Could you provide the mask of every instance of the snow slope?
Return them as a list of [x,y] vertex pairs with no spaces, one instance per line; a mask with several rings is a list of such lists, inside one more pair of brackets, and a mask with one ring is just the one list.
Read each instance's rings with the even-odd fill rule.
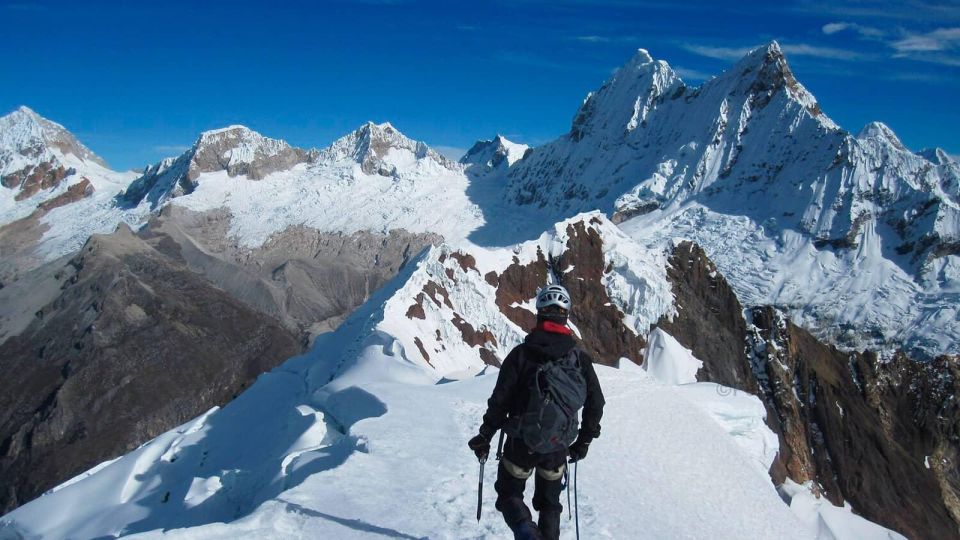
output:
[[[150,531],[141,537],[187,538],[288,537],[367,538],[377,533],[403,538],[506,538],[510,534],[493,508],[495,467],[487,467],[483,521],[475,523],[477,463],[463,442],[474,433],[496,374],[440,385],[420,385],[392,380],[343,386],[336,381],[320,390],[328,397],[318,400],[302,393],[303,371],[268,374],[236,402],[165,435],[98,472],[7,515],[24,532],[45,537],[89,537]],[[597,440],[578,473],[581,528],[594,537],[627,538],[643,531],[648,538],[809,538],[765,477],[746,462],[743,451],[709,416],[672,389],[633,369],[623,371],[599,369],[608,398],[605,420],[607,435]],[[564,521],[564,538],[573,538],[571,522]],[[60,508],[53,519],[46,519],[51,508]],[[347,435],[335,431],[344,424]]]

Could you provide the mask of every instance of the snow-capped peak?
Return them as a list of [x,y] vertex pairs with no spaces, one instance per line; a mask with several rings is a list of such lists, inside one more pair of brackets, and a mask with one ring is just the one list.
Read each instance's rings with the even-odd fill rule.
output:
[[787,63],[782,49],[777,41],[774,40],[766,44],[755,48],[750,51],[736,64],[734,69],[754,67],[761,68],[767,65],[778,65],[782,68],[786,67]]
[[460,170],[461,166],[437,152],[424,143],[410,139],[388,122],[378,124],[369,121],[353,132],[337,140],[329,147],[320,152],[318,160],[331,164],[347,160],[360,164],[362,172],[369,174],[378,174],[382,176],[398,176],[404,169],[415,168],[430,162],[434,165],[454,171]]
[[0,176],[4,177],[11,174],[21,172],[26,175],[37,165],[71,155],[84,162],[92,162],[106,168],[106,163],[81,143],[61,125],[44,118],[28,107],[22,106],[0,118]]
[[299,163],[307,161],[308,153],[301,149],[292,147],[283,140],[269,138],[242,125],[233,125],[229,127],[203,132],[191,150],[192,156],[189,176],[192,181],[201,173],[226,170],[231,177],[245,174],[253,179],[259,179],[267,174],[280,170],[285,170]]
[[624,66],[638,66],[648,64],[654,61],[653,57],[649,54],[648,50],[643,48],[638,48],[637,50],[629,62]]
[[524,157],[530,147],[524,144],[514,143],[498,133],[492,140],[480,140],[475,143],[460,160],[460,163],[469,168],[472,174],[485,173],[495,170],[508,168]]
[[639,49],[631,59],[614,73],[597,91],[588,94],[574,118],[569,135],[575,143],[591,135],[603,137],[611,136],[620,138],[633,131],[639,126],[645,125],[647,116],[657,106],[661,96],[671,95],[684,85],[676,74],[665,61],[655,61],[645,49]]
[[191,148],[177,158],[168,158],[145,169],[142,176],[130,184],[119,200],[121,206],[137,206],[146,199],[154,209],[168,199],[191,193],[197,186],[203,174],[225,171],[229,177],[244,176],[252,180],[260,180],[270,174],[291,169],[299,164],[311,162],[316,156],[315,152],[293,147],[283,140],[269,138],[242,125],[232,125],[227,127],[203,132]]
[[802,105],[827,128],[837,128],[835,124],[823,114],[815,98],[795,77],[777,40],[767,44],[750,51],[736,64],[716,80],[707,84],[731,84],[735,92],[759,96],[761,104],[768,102],[771,96],[781,90],[785,91],[788,96]]
[[907,149],[890,127],[883,123],[878,121],[874,121],[866,125],[859,133],[856,138],[861,141],[873,139],[890,144],[902,151],[908,151]]

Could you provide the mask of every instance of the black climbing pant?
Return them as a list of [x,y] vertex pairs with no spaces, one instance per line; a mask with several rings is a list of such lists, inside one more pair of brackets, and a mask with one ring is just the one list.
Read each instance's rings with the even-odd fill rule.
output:
[[555,540],[559,538],[560,515],[563,509],[560,500],[562,489],[562,477],[568,453],[564,450],[547,454],[532,453],[522,441],[508,438],[504,450],[503,458],[500,462],[495,487],[497,494],[496,508],[501,512],[507,525],[515,531],[523,525],[533,521],[531,512],[524,502],[523,495],[527,479],[535,474],[535,485],[533,501],[533,508],[539,512],[539,528],[544,540]]

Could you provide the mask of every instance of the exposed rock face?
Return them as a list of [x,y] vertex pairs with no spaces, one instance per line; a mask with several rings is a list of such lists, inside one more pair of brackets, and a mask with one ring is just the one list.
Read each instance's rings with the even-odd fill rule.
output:
[[35,211],[28,217],[0,226],[0,281],[8,283],[17,280],[24,268],[34,269],[43,263],[43,259],[34,252],[36,246],[49,226],[41,220],[43,213]]
[[930,363],[919,363],[900,354],[890,363],[879,362],[874,354],[844,353],[815,339],[772,307],[749,309],[750,322],[743,319],[740,305],[724,279],[699,247],[686,241],[676,247],[667,270],[677,299],[678,315],[674,320],[661,320],[659,324],[705,363],[697,380],[709,380],[759,395],[768,409],[768,424],[780,437],[780,453],[770,472],[777,485],[786,477],[801,483],[812,480],[815,490],[837,505],[848,500],[858,512],[871,520],[915,538],[960,538],[958,451],[960,447],[960,415],[956,402],[960,389],[957,357],[941,357]]
[[75,202],[92,195],[95,190],[93,186],[87,178],[82,178],[81,181],[68,187],[66,192],[49,200],[41,202],[37,207],[44,212]]
[[224,170],[231,176],[245,175],[252,180],[259,180],[271,173],[291,168],[296,165],[308,161],[312,154],[302,149],[293,147],[283,141],[265,137],[243,126],[231,126],[231,127],[202,134],[195,146],[195,151],[187,173],[188,178],[192,181],[196,180],[201,173]]
[[698,373],[698,380],[707,380],[753,393],[757,393],[757,384],[751,371],[745,346],[746,325],[742,315],[743,308],[726,280],[698,245],[685,241],[676,246],[670,259],[667,274],[671,282],[678,309],[678,315],[671,320],[666,318],[658,322],[659,326],[691,350],[698,359],[704,360],[704,365]]
[[814,339],[809,333],[786,320],[773,307],[753,310],[754,344],[762,371],[757,374],[767,379],[764,396],[775,408],[788,444],[781,454],[791,477],[798,481],[814,480],[831,501],[849,500],[857,511],[869,519],[914,538],[960,538],[960,520],[957,513],[958,478],[956,457],[960,446],[960,415],[955,399],[960,393],[957,358],[942,357],[930,363],[920,363],[899,354],[891,363],[880,362],[873,354],[843,353]]
[[537,291],[547,283],[548,272],[568,289],[572,297],[577,299],[573,306],[570,319],[580,332],[581,344],[597,363],[615,366],[622,357],[641,364],[644,341],[625,324],[622,312],[616,308],[609,296],[602,277],[609,271],[602,250],[603,240],[597,230],[580,221],[568,225],[566,249],[555,260],[548,260],[540,251],[538,259],[525,265],[514,263],[498,274],[491,272],[485,276],[487,282],[497,287],[496,304],[509,319],[522,328],[529,329],[536,325],[535,313],[513,306],[536,296]]
[[129,451],[154,436],[231,399],[262,373],[302,350],[297,339],[274,320],[260,314],[211,285],[175,259],[160,253],[123,227],[114,235],[92,237],[81,251],[55,277],[62,286],[56,299],[36,312],[34,321],[21,333],[0,345],[0,464],[0,510],[7,511],[99,462]]
[[5,187],[21,189],[15,197],[16,202],[31,197],[41,190],[50,189],[58,186],[63,179],[75,173],[75,169],[66,169],[61,165],[56,164],[53,159],[36,165],[31,165],[2,177],[2,183]]

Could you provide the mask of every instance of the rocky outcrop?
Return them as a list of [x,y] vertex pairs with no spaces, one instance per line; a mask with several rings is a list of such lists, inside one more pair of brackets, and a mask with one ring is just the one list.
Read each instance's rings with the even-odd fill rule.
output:
[[0,182],[5,187],[20,190],[14,198],[18,202],[31,197],[40,191],[55,188],[68,176],[74,174],[75,170],[66,168],[52,160],[33,165],[29,165],[20,170],[12,172],[0,178]]
[[236,396],[260,374],[302,350],[298,339],[276,321],[249,308],[191,271],[184,263],[161,253],[123,227],[115,235],[95,236],[55,276],[61,287],[55,299],[38,310],[25,330],[0,345],[0,463],[0,510],[5,512],[94,465],[131,450],[147,440]]
[[90,196],[94,193],[95,189],[88,178],[82,178],[81,181],[74,184],[68,187],[66,192],[51,199],[42,202],[37,206],[40,211],[44,212],[73,203]]
[[603,280],[604,275],[610,271],[603,255],[603,239],[597,229],[581,220],[567,225],[567,242],[562,254],[552,260],[539,251],[537,260],[521,265],[518,260],[500,273],[490,272],[485,277],[486,281],[497,288],[496,302],[502,313],[521,328],[528,329],[536,325],[535,313],[517,306],[536,296],[537,291],[546,284],[548,274],[568,289],[572,297],[577,299],[573,306],[570,319],[579,331],[583,348],[591,355],[595,362],[606,365],[616,365],[622,357],[640,364],[642,360],[643,339],[626,325],[623,314],[612,301]]
[[187,173],[188,180],[194,181],[203,173],[224,170],[231,176],[245,176],[253,180],[259,180],[271,173],[289,169],[298,164],[308,162],[313,154],[308,151],[294,147],[281,140],[267,138],[243,126],[232,126],[227,128],[203,133],[197,143]]
[[799,482],[812,480],[820,491],[835,504],[848,500],[857,511],[869,519],[914,538],[960,538],[957,500],[960,493],[956,459],[960,443],[960,412],[955,401],[960,392],[957,358],[942,357],[930,363],[917,362],[901,354],[886,362],[869,353],[845,353],[820,342],[770,307],[752,310],[753,332],[751,338],[757,358],[758,376],[765,381],[763,397],[774,407],[787,445],[780,452],[790,477]]
[[758,387],[751,370],[745,346],[746,324],[743,318],[743,309],[737,297],[726,280],[699,245],[686,241],[678,244],[673,250],[667,269],[668,278],[672,284],[678,312],[677,317],[661,319],[657,324],[685,346],[689,348],[697,358],[705,362],[697,375],[698,380],[708,380],[756,394]]

